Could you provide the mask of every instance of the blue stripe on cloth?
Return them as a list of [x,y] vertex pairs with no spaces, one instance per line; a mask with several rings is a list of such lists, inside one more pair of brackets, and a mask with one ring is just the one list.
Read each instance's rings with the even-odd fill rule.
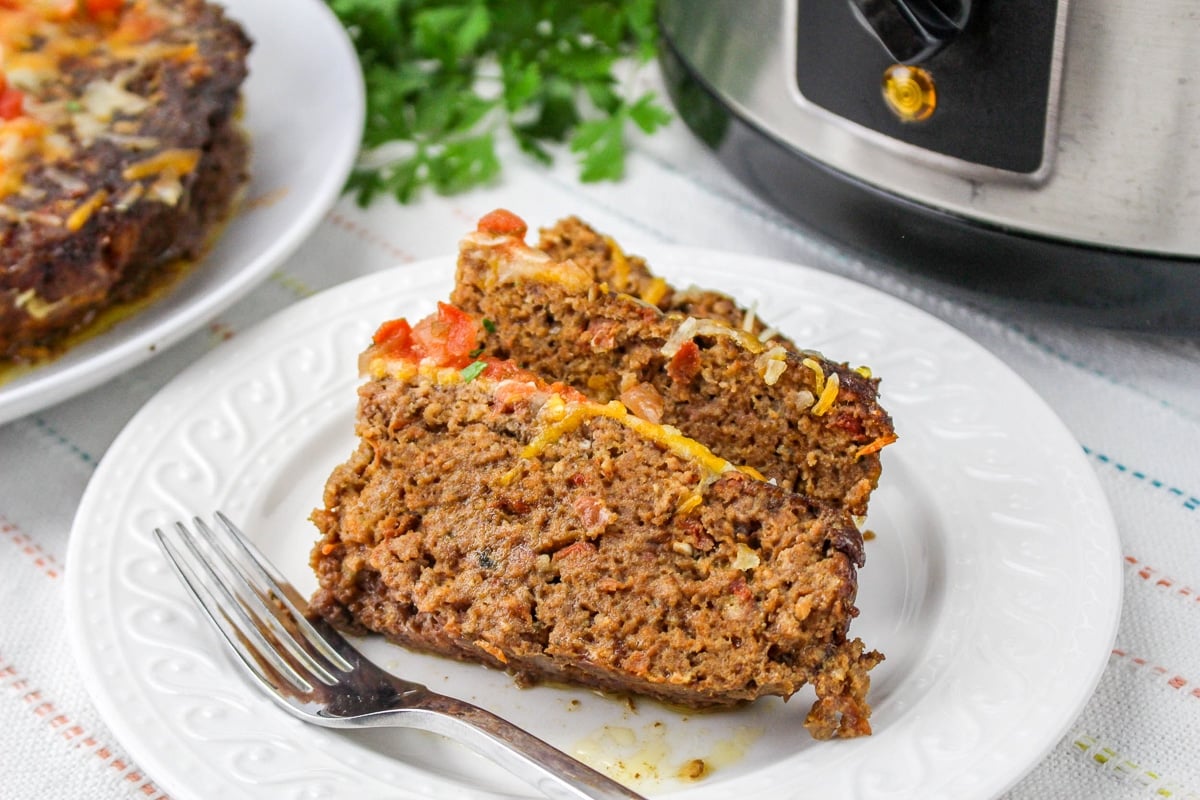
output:
[[32,421],[36,429],[59,445],[67,449],[81,461],[93,468],[96,466],[97,460],[92,454],[75,444],[40,416],[33,416]]
[[1160,479],[1149,476],[1144,471],[1133,468],[1112,458],[1106,454],[1097,452],[1083,445],[1082,450],[1089,456],[1099,462],[1111,467],[1120,473],[1125,474],[1152,487],[1182,500],[1183,507],[1190,511],[1200,510],[1200,497],[1181,488],[1170,485]]

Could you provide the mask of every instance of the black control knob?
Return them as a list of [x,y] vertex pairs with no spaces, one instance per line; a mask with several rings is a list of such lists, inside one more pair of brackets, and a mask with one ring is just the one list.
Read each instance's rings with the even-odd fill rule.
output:
[[848,0],[858,18],[898,63],[915,64],[931,57],[951,42],[965,29],[971,13],[971,0]]

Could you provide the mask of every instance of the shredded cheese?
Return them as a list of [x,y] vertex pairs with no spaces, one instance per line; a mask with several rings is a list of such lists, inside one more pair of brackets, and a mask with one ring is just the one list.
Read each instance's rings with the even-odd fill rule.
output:
[[482,260],[488,268],[485,289],[501,284],[528,281],[546,283],[557,283],[573,293],[580,294],[586,293],[593,285],[591,273],[571,261],[556,262],[548,255],[530,247],[516,236],[475,231],[463,238],[461,250],[464,257]]
[[677,515],[683,515],[687,514],[702,504],[703,500],[702,494],[698,492],[694,492],[678,505],[676,512]]
[[126,180],[131,181],[167,173],[177,177],[191,172],[196,166],[201,155],[199,150],[192,148],[171,148],[159,152],[145,159],[132,163],[123,170],[122,177]]
[[657,305],[667,293],[668,289],[668,285],[664,278],[655,276],[641,292],[639,299],[651,305]]
[[660,350],[661,354],[669,358],[673,357],[686,342],[700,336],[728,337],[752,354],[764,352],[765,346],[754,336],[717,320],[688,317],[679,324]]
[[748,333],[753,333],[756,318],[757,302],[754,302],[747,310],[743,318],[741,328]]
[[559,417],[557,413],[521,451],[521,457],[528,459],[536,458],[549,446],[565,435],[574,431],[585,421],[592,418],[605,417],[612,419],[676,454],[698,464],[713,477],[732,470],[738,470],[762,481],[762,475],[752,468],[744,466],[739,467],[715,455],[704,445],[683,435],[680,431],[672,426],[655,424],[642,419],[630,413],[621,402],[614,400],[604,405],[588,401],[566,403],[566,413]]
[[839,377],[837,373],[832,373],[824,382],[824,386],[816,403],[811,409],[811,413],[815,416],[822,416],[831,408],[837,397],[839,388]]
[[767,386],[773,386],[787,369],[787,352],[783,347],[776,345],[766,351],[756,358],[755,364]]
[[854,457],[856,460],[862,457],[879,451],[888,445],[896,441],[898,438],[896,434],[888,434],[877,438],[868,444],[861,447],[855,452]]
[[65,300],[49,302],[42,298],[32,287],[17,295],[14,302],[15,307],[22,309],[30,316],[38,320],[42,320],[52,314]]
[[802,360],[802,364],[807,367],[814,373],[815,379],[815,384],[814,391],[816,395],[822,396],[825,388],[825,376],[824,371],[819,362],[812,358],[806,358]]
[[80,230],[97,210],[101,207],[108,198],[108,191],[102,188],[95,192],[79,205],[67,218],[65,225],[72,232]]
[[630,284],[630,269],[628,260],[622,249],[611,237],[605,236],[604,240],[609,248],[614,271],[613,284],[617,291],[627,292]]
[[85,88],[78,102],[87,116],[102,123],[109,123],[116,114],[139,115],[149,107],[149,100],[124,88],[122,78],[104,80],[92,80]]

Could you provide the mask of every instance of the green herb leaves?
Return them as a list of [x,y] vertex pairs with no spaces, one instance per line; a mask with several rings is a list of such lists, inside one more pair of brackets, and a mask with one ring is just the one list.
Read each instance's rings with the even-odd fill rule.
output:
[[460,376],[464,382],[468,383],[472,381],[476,378],[486,369],[487,365],[485,361],[476,361],[459,371]]
[[609,117],[582,123],[570,143],[571,150],[581,154],[581,181],[593,181],[606,179],[617,180],[623,175],[625,150],[624,133],[627,123],[631,121],[646,133],[651,133],[669,120],[669,113],[657,104],[652,96],[644,95],[631,105],[620,103]]
[[651,134],[669,120],[669,113],[652,92],[629,98],[617,78],[620,64],[635,66],[652,58],[657,44],[653,0],[620,0],[573,2],[550,0],[331,0],[330,5],[352,36],[362,64],[367,88],[367,113],[363,155],[347,186],[364,206],[382,192],[408,203],[426,186],[446,195],[488,182],[502,169],[496,154],[496,133],[506,127],[522,150],[542,163],[551,162],[553,145],[566,143],[578,159],[582,181],[617,179],[623,175],[627,135],[631,126]]

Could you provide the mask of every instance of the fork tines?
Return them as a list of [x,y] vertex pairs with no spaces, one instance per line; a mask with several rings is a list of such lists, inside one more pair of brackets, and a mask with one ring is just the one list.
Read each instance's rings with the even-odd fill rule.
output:
[[215,513],[216,531],[199,517],[193,518],[193,529],[178,521],[169,533],[158,527],[153,533],[175,570],[243,663],[257,679],[273,689],[290,694],[308,695],[315,690],[314,681],[330,686],[339,682],[335,671],[348,672],[355,668],[316,631],[306,617],[307,602],[224,513]]

